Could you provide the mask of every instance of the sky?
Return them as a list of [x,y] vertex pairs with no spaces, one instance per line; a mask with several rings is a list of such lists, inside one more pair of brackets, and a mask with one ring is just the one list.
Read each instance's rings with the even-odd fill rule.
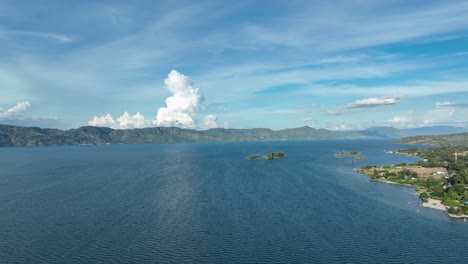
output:
[[378,126],[409,128],[439,125],[468,127],[468,1],[394,0],[290,1],[130,1],[0,0],[0,123],[16,125],[66,129],[89,125],[126,129],[157,126],[174,126],[201,130],[218,127],[231,128],[250,128],[261,127],[280,129],[306,126],[336,130],[358,130]]

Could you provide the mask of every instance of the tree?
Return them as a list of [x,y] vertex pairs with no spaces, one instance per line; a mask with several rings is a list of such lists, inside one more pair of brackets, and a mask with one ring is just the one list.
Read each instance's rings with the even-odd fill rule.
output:
[[420,197],[424,199],[428,199],[429,198],[429,194],[426,192],[422,192],[421,194],[420,192]]
[[457,213],[457,209],[455,207],[451,207],[448,209],[448,213],[452,214],[456,214]]

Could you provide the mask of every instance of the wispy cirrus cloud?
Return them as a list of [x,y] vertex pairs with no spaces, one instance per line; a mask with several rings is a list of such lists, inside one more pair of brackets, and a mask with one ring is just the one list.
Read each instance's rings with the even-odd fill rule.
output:
[[0,28],[0,37],[10,39],[10,38],[21,37],[29,37],[46,39],[58,42],[59,43],[69,43],[75,41],[73,40],[75,39],[68,35],[50,32],[32,31],[12,30],[8,30]]
[[351,84],[333,84],[325,86],[328,89],[317,89],[304,91],[304,94],[317,95],[322,95],[326,96],[331,95],[335,96],[354,95],[358,96],[359,95],[363,96],[371,94],[384,97],[391,91],[396,94],[406,97],[419,97],[464,92],[468,92],[468,79],[464,78],[465,79],[451,80],[412,80],[412,81],[389,85],[389,84],[366,86],[361,86],[350,83]]
[[456,105],[456,102],[445,101],[441,102],[437,101],[435,104],[435,106],[439,107],[448,106],[452,106]]
[[445,101],[441,102],[437,101],[435,104],[436,107],[439,108],[445,107],[450,108],[455,108],[462,107],[460,108],[467,107],[468,107],[468,103],[460,103],[449,101]]

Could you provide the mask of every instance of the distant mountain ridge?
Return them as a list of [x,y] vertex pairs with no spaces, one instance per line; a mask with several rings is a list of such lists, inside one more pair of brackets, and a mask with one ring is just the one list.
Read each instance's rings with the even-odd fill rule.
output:
[[280,130],[273,130],[265,128],[243,129],[232,129],[216,128],[203,131],[173,127],[156,127],[120,130],[103,127],[86,126],[75,129],[64,130],[54,129],[46,129],[35,127],[26,127],[6,125],[0,125],[0,147],[13,146],[39,146],[62,145],[97,144],[163,143],[190,142],[223,142],[256,141],[301,140],[350,139],[381,138],[396,138],[415,135],[446,134],[468,131],[467,129],[452,127],[428,127],[412,129],[399,129],[388,127],[381,127],[371,128],[361,131],[334,131],[323,129],[316,129],[307,126]]

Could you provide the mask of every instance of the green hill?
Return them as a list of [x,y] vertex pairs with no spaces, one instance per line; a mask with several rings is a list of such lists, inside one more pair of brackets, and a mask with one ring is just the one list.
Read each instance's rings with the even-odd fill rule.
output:
[[[431,127],[413,130],[404,130],[386,127],[374,128],[361,131],[334,131],[323,129],[317,129],[306,126],[297,128],[278,130],[273,130],[265,128],[243,129],[230,129],[218,128],[202,131],[172,127],[154,127],[148,128],[119,130],[103,127],[98,127],[86,126],[75,129],[66,130],[50,129],[44,129],[36,127],[25,127],[6,125],[0,125],[0,147],[11,146],[38,146],[61,145],[97,144],[142,143],[164,143],[187,142],[227,142],[250,141],[307,140],[348,139],[383,138],[393,138],[397,136],[407,136],[419,132],[423,133],[438,132],[443,132],[439,127]],[[459,128],[444,127],[443,131],[446,132],[456,130]]]
[[407,144],[430,145],[445,145],[449,146],[462,145],[468,145],[468,133],[460,133],[458,134],[442,135],[422,136],[404,137],[394,142],[398,143]]

